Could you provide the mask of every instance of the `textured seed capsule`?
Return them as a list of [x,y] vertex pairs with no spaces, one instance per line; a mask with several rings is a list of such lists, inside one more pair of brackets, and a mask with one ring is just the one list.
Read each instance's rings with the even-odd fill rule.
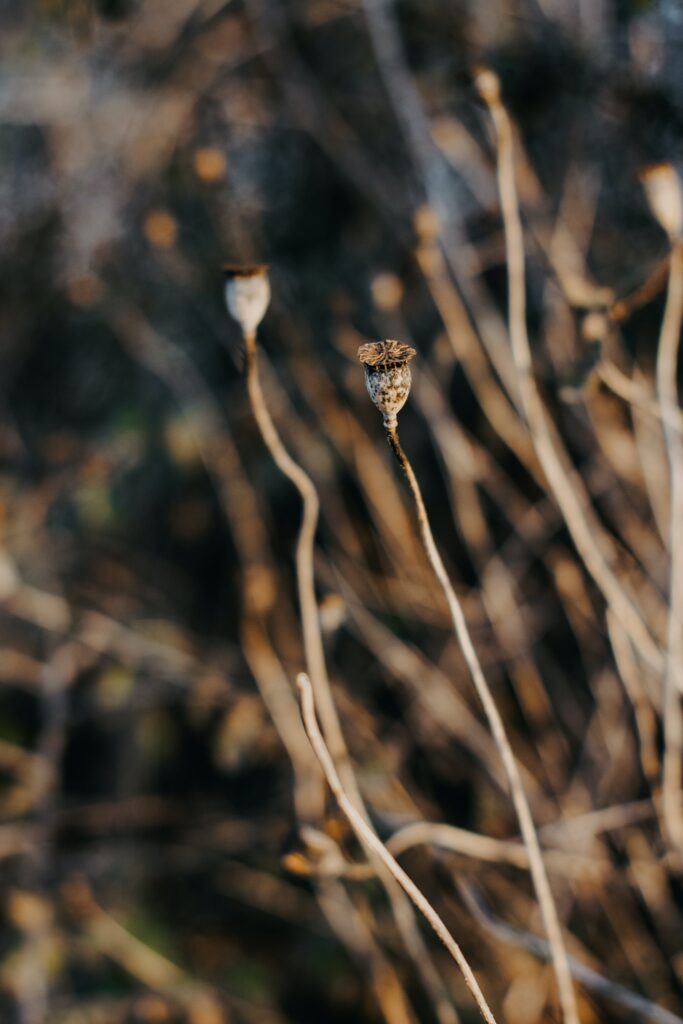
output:
[[240,325],[245,335],[253,334],[266,313],[270,299],[270,286],[267,272],[268,266],[263,264],[241,266],[237,265],[225,264],[223,270],[225,281],[225,300],[229,312]]
[[409,363],[416,354],[415,349],[402,342],[388,340],[386,341],[363,344],[358,351],[358,357],[364,366],[366,386],[371,399],[383,416],[385,427],[395,428],[397,421],[397,415],[404,405],[408,397],[411,384],[411,375]]

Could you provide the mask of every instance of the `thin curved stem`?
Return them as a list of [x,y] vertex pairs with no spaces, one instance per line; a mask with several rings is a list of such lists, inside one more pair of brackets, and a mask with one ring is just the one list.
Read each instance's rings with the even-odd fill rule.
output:
[[[636,1013],[638,1020],[651,1021],[655,1024],[683,1024],[683,1019],[669,1011],[656,1005],[646,998],[607,978],[576,959],[570,957],[569,961],[573,976],[589,990],[624,1007],[630,1015]],[[536,956],[547,959],[549,955],[548,947],[544,940],[513,927],[494,916],[473,884],[459,878],[458,885],[461,894],[478,922],[489,932],[501,941],[527,950]]]
[[245,339],[246,355],[246,382],[252,410],[262,437],[280,471],[286,476],[299,492],[302,502],[302,519],[296,550],[296,574],[306,662],[316,694],[316,699],[325,736],[334,760],[348,788],[357,793],[355,777],[348,767],[348,752],[341,729],[327,673],[323,644],[319,623],[314,578],[314,541],[319,515],[319,501],[316,489],[309,476],[293,459],[285,447],[269,413],[262,391],[258,369],[258,354],[255,335],[246,335]]
[[297,678],[304,726],[335,798],[361,843],[377,856],[431,926],[459,967],[485,1021],[489,1024],[497,1024],[472,970],[460,947],[437,912],[416,885],[390,853],[356,808],[347,795],[337,772],[318,725],[312,687],[307,675],[302,672]]
[[663,409],[658,401],[653,400],[648,394],[645,388],[638,384],[625,374],[613,363],[604,359],[597,369],[597,373],[605,385],[616,395],[626,402],[636,406],[653,417],[662,421],[668,420],[672,429],[676,430],[679,434],[683,432],[683,415],[677,406],[667,410]]
[[663,413],[662,419],[670,476],[669,548],[671,560],[663,712],[664,744],[662,797],[664,822],[670,841],[683,849],[683,809],[681,805],[683,742],[683,725],[680,690],[683,659],[683,539],[681,532],[683,525],[683,438],[673,425],[673,413],[679,413],[677,380],[677,368],[683,310],[683,244],[679,241],[674,245],[671,256],[666,304],[659,342],[656,370],[656,380],[658,400]]
[[567,1024],[578,1024],[579,1019],[569,966],[558,915],[542,856],[538,839],[519,771],[503,722],[484,674],[470,635],[462,608],[453,588],[434,540],[426,508],[419,485],[411,464],[401,446],[397,431],[387,427],[385,432],[393,452],[407,480],[415,503],[420,533],[428,559],[441,587],[447,602],[454,628],[501,757],[508,781],[523,840],[528,850],[530,869],[551,951],[563,1013]]
[[[264,441],[279,469],[293,483],[301,497],[304,508],[296,551],[296,574],[306,663],[313,687],[325,737],[337,770],[359,814],[367,820],[365,807],[351,763],[335,706],[327,671],[315,589],[314,562],[314,544],[319,512],[319,500],[315,486],[310,478],[288,453],[271,418],[262,391],[258,369],[258,355],[255,334],[245,336],[247,390],[254,416]],[[376,865],[391,904],[393,915],[407,951],[417,967],[424,986],[434,1005],[440,1024],[457,1024],[458,1018],[439,975],[429,957],[409,905],[390,877],[386,875],[380,865]]]
[[660,673],[664,660],[659,645],[653,637],[640,612],[615,575],[604,552],[609,542],[596,517],[590,513],[590,500],[578,476],[567,471],[568,457],[551,427],[534,379],[531,352],[526,325],[525,267],[524,243],[515,180],[513,134],[509,117],[499,97],[497,82],[491,90],[481,89],[488,106],[496,133],[498,182],[505,235],[508,278],[509,334],[523,408],[537,455],[579,554],[606,601],[629,634],[647,663]]

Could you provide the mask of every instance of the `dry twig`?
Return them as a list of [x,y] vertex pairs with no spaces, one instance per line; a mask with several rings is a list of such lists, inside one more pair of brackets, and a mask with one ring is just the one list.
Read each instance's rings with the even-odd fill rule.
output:
[[567,470],[568,460],[550,424],[534,379],[531,353],[526,324],[525,263],[523,235],[516,189],[512,125],[501,100],[498,80],[493,72],[482,70],[477,77],[478,88],[489,109],[496,132],[498,180],[505,231],[509,294],[509,324],[510,338],[522,401],[535,449],[574,542],[588,570],[611,607],[649,665],[661,672],[663,660],[661,651],[632,600],[627,594],[611,568],[603,550],[607,545],[607,539],[595,516],[590,512],[590,500],[576,474],[570,475]]
[[388,851],[381,841],[359,813],[345,791],[318,725],[311,684],[306,674],[301,673],[297,678],[304,724],[311,743],[334,795],[361,843],[379,859],[427,920],[459,967],[485,1021],[489,1024],[496,1024],[494,1016],[488,1005],[471,968],[460,948],[441,918],[419,889]]

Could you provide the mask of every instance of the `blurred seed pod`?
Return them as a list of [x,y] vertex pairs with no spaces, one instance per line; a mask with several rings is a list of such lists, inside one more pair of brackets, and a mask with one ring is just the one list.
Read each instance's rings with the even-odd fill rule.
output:
[[321,625],[324,633],[331,634],[335,632],[344,622],[346,618],[346,605],[342,596],[337,593],[329,593],[320,601],[319,610]]
[[583,318],[581,325],[581,337],[586,342],[595,342],[593,341],[605,342],[608,336],[610,328],[610,323],[607,314],[602,311],[593,310],[587,313]]
[[246,265],[245,266],[225,264],[223,270],[225,281],[225,300],[229,313],[240,325],[245,335],[253,335],[266,313],[270,299],[270,287],[266,264]]
[[371,283],[371,293],[373,304],[378,311],[387,312],[392,311],[398,308],[401,302],[403,294],[403,287],[399,278],[395,274],[388,272],[376,274]]
[[409,363],[416,354],[415,348],[401,342],[389,340],[361,345],[358,351],[358,358],[364,366],[366,386],[371,399],[383,416],[385,427],[394,428],[397,423],[397,414],[404,406],[409,394],[412,380]]

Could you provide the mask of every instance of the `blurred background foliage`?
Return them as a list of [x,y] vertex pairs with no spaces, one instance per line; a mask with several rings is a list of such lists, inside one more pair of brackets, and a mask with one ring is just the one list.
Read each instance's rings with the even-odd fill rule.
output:
[[[269,261],[273,300],[261,330],[265,384],[275,420],[320,490],[318,587],[334,691],[360,782],[381,834],[423,817],[503,838],[516,836],[516,821],[462,661],[411,526],[410,506],[394,471],[354,353],[367,338],[398,337],[417,345],[415,393],[402,415],[402,437],[417,468],[438,536],[521,761],[536,819],[543,827],[610,806],[623,813],[617,833],[549,829],[546,840],[589,865],[552,874],[573,955],[652,1002],[683,1013],[681,862],[665,850],[654,819],[660,728],[651,686],[640,703],[622,686],[607,637],[602,599],[580,563],[524,436],[503,437],[476,381],[504,390],[505,257],[488,120],[470,84],[473,66],[495,67],[525,155],[519,169],[528,247],[530,335],[542,392],[630,580],[641,581],[650,621],[658,621],[669,565],[662,541],[665,459],[647,417],[633,437],[630,408],[583,372],[585,312],[611,310],[610,359],[643,382],[652,377],[668,243],[647,209],[636,174],[644,163],[680,160],[683,135],[683,23],[676,3],[615,0],[28,0],[0,4],[0,524],[0,854],[3,858],[0,1017],[6,1022],[374,1022],[388,1018],[365,962],[321,914],[296,819],[291,763],[261,695],[286,690],[302,664],[293,563],[300,503],[261,444],[245,398],[240,334],[223,307],[221,262]],[[467,878],[493,913],[526,932],[541,928],[526,872],[452,853],[415,850],[404,861],[457,934],[501,1017],[512,1024],[559,1020],[545,963],[487,930],[455,884]],[[413,1007],[394,1021],[438,1019],[374,881],[343,883]],[[648,1019],[586,988],[580,1005],[586,1023]],[[464,1023],[476,1019],[463,984],[429,937],[425,940]],[[326,831],[338,836],[349,859],[363,859],[331,810]],[[467,315],[447,321],[455,294]],[[569,380],[578,396],[569,404],[559,394]]]

